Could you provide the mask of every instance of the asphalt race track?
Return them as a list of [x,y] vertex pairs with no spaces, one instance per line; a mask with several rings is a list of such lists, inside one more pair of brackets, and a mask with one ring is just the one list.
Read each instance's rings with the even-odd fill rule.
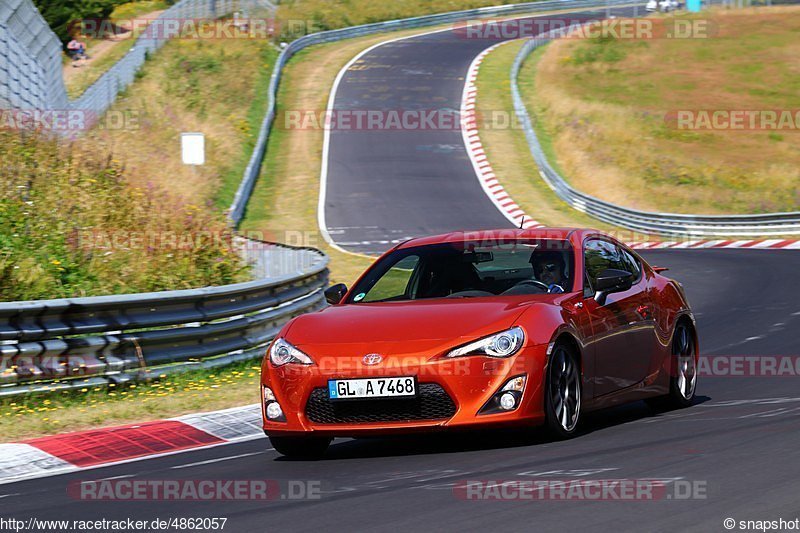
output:
[[[452,231],[510,227],[510,223],[485,194],[475,174],[459,129],[349,129],[344,127],[331,129],[327,143],[327,171],[323,171],[326,188],[324,203],[324,223],[333,241],[344,249],[371,254],[383,252],[394,243],[416,236],[439,234]],[[336,87],[331,108],[334,117],[365,110],[389,113],[397,110],[422,112],[434,110],[442,114],[460,110],[466,74],[473,59],[485,49],[503,40],[468,37],[465,32],[443,31],[387,43],[367,51],[342,75]],[[634,15],[634,8],[564,14],[566,20]]]
[[[799,516],[797,465],[800,458],[800,388],[796,377],[700,377],[696,405],[678,412],[656,412],[642,402],[593,414],[586,419],[584,434],[568,442],[551,442],[538,433],[485,433],[335,441],[324,460],[307,462],[282,459],[264,439],[64,475],[0,486],[0,513],[3,517],[78,520],[112,518],[227,517],[227,531],[323,530],[407,530],[440,528],[466,530],[574,530],[587,527],[621,530],[671,531],[676,530],[721,531],[724,518],[746,519],[791,518]],[[729,250],[674,251],[646,253],[651,263],[670,267],[671,275],[683,282],[697,314],[702,355],[795,355],[800,317],[798,272],[800,253],[791,251]],[[121,477],[145,479],[263,479],[320,481],[320,499],[299,501],[175,502],[80,502],[67,497],[66,488],[70,482]],[[458,499],[452,484],[472,480],[542,479],[568,479],[584,470],[595,470],[583,479],[676,479],[703,484],[706,499],[639,501],[477,501]]]
[[[293,461],[280,457],[263,439],[0,486],[0,517],[70,520],[227,517],[226,531],[345,530],[549,530],[722,531],[724,518],[761,520],[800,517],[800,501],[797,495],[800,454],[800,377],[796,374],[782,377],[701,376],[695,405],[682,411],[658,412],[641,402],[588,415],[581,436],[567,442],[551,442],[540,432],[467,433],[359,440],[336,440],[322,461]],[[459,135],[442,132],[378,134],[332,136],[327,212],[328,226],[337,242],[353,250],[375,252],[389,247],[370,243],[424,233],[487,227],[507,227],[509,223],[483,194],[471,169]],[[701,355],[756,356],[766,360],[776,355],[797,356],[800,325],[800,253],[787,250],[655,250],[642,254],[653,264],[670,268],[669,274],[683,283],[698,320]],[[299,500],[200,502],[83,502],[68,497],[66,487],[71,483],[111,478],[164,480],[171,479],[218,480],[267,479],[319,482],[320,498]],[[452,488],[469,480],[563,480],[576,479],[662,479],[670,486],[687,482],[703,489],[687,499],[666,496],[655,501],[466,501]],[[425,79],[426,98],[460,99],[459,76],[487,43],[447,42],[447,35],[435,34],[376,49],[374,60],[387,65],[414,56],[413,68],[429,75],[397,72],[387,91],[394,96]],[[371,68],[347,75],[338,95],[367,95]],[[435,72],[445,73],[440,85],[432,82]],[[438,72],[441,61],[449,66]],[[354,100],[346,105],[366,105]]]

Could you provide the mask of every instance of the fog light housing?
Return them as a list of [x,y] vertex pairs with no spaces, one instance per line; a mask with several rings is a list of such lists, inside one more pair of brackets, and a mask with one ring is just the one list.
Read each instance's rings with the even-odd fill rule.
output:
[[514,409],[516,405],[517,400],[513,393],[509,392],[504,392],[506,393],[501,394],[499,400],[499,407],[504,410],[508,411]]
[[267,419],[273,422],[285,422],[286,420],[284,413],[273,392],[269,387],[262,387],[263,392],[264,412]]
[[521,402],[526,382],[526,375],[523,374],[512,378],[505,382],[503,386],[491,397],[478,413],[479,415],[505,413],[512,411],[518,408]]
[[266,407],[267,418],[271,420],[275,420],[283,418],[283,413],[282,409],[278,403],[279,402],[270,402]]

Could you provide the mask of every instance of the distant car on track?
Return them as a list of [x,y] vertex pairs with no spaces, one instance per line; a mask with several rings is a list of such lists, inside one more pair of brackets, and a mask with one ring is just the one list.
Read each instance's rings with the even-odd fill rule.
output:
[[676,407],[690,406],[696,389],[698,343],[693,315],[680,284],[661,275],[634,251],[605,233],[576,229],[532,229],[458,233],[408,240],[385,253],[348,289],[341,284],[327,288],[325,296],[332,305],[319,312],[298,316],[284,326],[270,346],[262,367],[263,428],[277,451],[288,456],[321,456],[334,436],[350,437],[442,429],[545,425],[557,439],[573,436],[584,412],[642,399]]
[[682,4],[675,0],[649,0],[645,7],[646,10],[652,12],[658,11],[665,12],[669,12],[674,11],[681,8]]

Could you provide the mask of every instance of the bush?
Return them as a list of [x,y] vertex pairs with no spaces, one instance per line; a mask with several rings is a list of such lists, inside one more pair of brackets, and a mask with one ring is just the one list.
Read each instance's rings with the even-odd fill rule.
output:
[[45,20],[63,43],[68,42],[71,38],[70,32],[72,31],[74,22],[85,19],[107,18],[116,6],[125,3],[130,0],[33,0]]
[[154,186],[134,187],[126,180],[125,170],[109,153],[97,148],[91,151],[34,135],[0,131],[0,300],[20,300],[179,289],[231,283],[248,279],[247,270],[233,247],[224,216],[210,208],[187,204],[167,191]]

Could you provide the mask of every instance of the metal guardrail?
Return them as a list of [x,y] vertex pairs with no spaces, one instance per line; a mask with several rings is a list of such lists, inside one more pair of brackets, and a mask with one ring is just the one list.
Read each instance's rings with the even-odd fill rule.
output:
[[613,204],[581,192],[572,187],[552,166],[545,155],[532,124],[531,118],[521,96],[518,84],[518,76],[524,62],[536,48],[559,36],[563,32],[551,32],[550,34],[532,39],[525,43],[516,57],[510,72],[513,106],[523,128],[531,154],[540,170],[540,175],[561,199],[574,208],[605,222],[641,232],[666,235],[695,236],[759,236],[800,234],[800,212],[741,215],[697,215],[640,211]]
[[534,14],[548,11],[614,7],[619,6],[645,4],[641,2],[626,0],[544,0],[544,1],[496,6],[369,24],[311,34],[296,39],[283,49],[274,67],[268,91],[268,103],[266,115],[261,125],[257,141],[241,182],[229,210],[229,217],[234,225],[238,225],[244,215],[247,203],[260,172],[270,131],[276,114],[277,91],[280,83],[283,69],[290,58],[298,52],[310,46],[384,32],[427,27],[443,24],[524,13]]
[[137,294],[0,303],[0,397],[40,391],[70,389],[116,384],[199,368],[210,368],[262,356],[266,345],[286,322],[295,316],[325,307],[323,291],[328,281],[328,258],[320,251],[252,241],[242,242],[242,253],[261,273],[271,273],[272,277],[226,286]]

